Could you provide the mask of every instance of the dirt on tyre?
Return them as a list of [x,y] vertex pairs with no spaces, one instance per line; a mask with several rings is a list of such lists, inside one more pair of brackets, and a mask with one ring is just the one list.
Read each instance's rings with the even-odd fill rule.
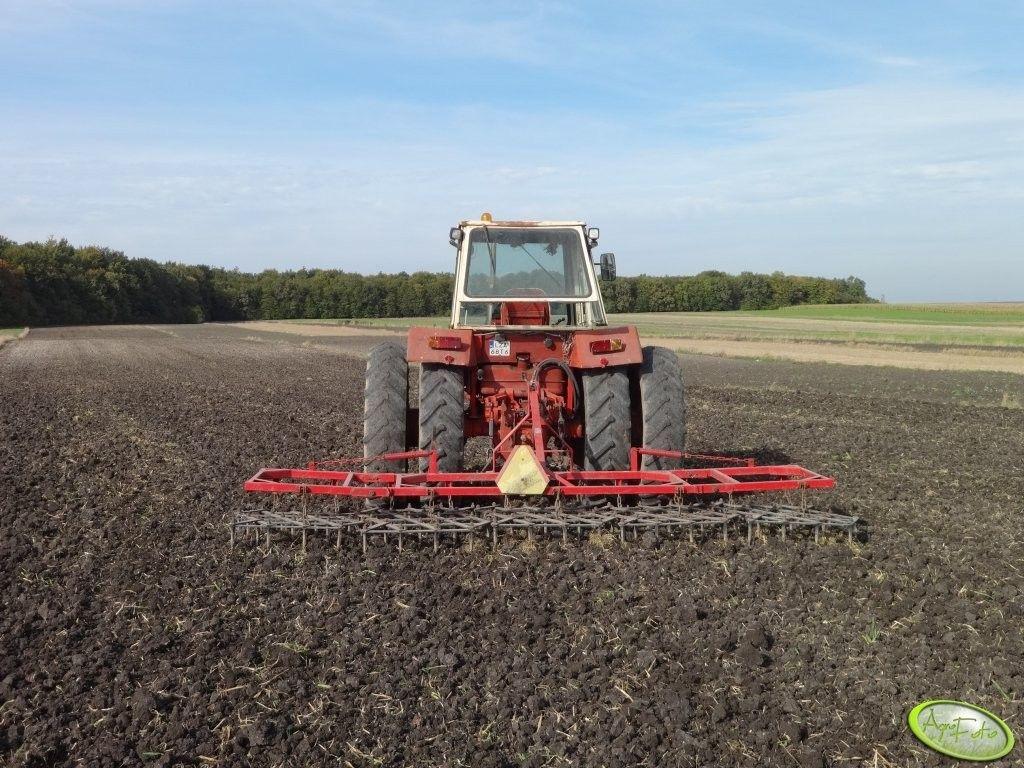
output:
[[[641,424],[641,446],[649,448],[677,451],[684,451],[686,432],[686,417],[683,382],[679,357],[673,350],[657,346],[644,346],[643,351],[643,360],[638,370]],[[641,469],[662,470],[679,468],[682,464],[681,459],[642,455]]]
[[[404,345],[388,342],[372,347],[367,360],[364,395],[363,438],[363,458],[370,458],[387,453],[401,452],[406,450],[408,394],[408,366]],[[405,461],[389,461],[377,460],[366,465],[372,471],[405,471]]]
[[[423,363],[421,367],[419,405],[419,447],[423,450],[436,450],[439,472],[456,472],[462,469],[464,444],[464,397],[465,383],[462,369],[436,364]],[[428,459],[420,459],[420,469],[427,470]]]
[[584,422],[583,452],[584,468],[588,470],[626,470],[629,464],[631,425],[629,378],[626,368],[617,367],[601,370],[588,370],[581,373],[583,392]]

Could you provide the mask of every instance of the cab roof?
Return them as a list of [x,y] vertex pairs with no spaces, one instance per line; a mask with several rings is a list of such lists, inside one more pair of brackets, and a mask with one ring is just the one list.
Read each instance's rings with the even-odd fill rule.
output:
[[523,228],[542,227],[581,227],[585,226],[585,222],[581,221],[525,221],[521,220],[489,221],[479,220],[464,220],[460,222],[459,227],[474,226],[505,227]]

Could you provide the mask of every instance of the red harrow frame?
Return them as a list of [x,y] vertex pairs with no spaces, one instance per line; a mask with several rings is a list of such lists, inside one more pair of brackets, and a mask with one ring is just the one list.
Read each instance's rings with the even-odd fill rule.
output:
[[[549,497],[724,496],[808,489],[828,489],[834,487],[834,480],[796,465],[759,466],[753,458],[738,459],[638,448],[630,450],[630,469],[622,471],[591,471],[575,469],[549,472],[549,483],[542,495]],[[291,493],[348,497],[363,499],[481,499],[505,496],[497,484],[500,473],[492,471],[447,473],[438,471],[436,452],[418,450],[383,455],[373,460],[340,460],[309,464],[305,469],[262,469],[245,483],[246,492],[269,493]],[[659,470],[640,469],[642,455],[733,463],[737,466]],[[418,460],[428,458],[427,471],[406,473],[356,471],[339,468],[377,460],[394,461]]]
[[[238,515],[232,525],[232,542],[238,533],[270,534],[271,530],[301,531],[304,544],[307,530],[337,532],[339,547],[343,531],[359,532],[365,549],[368,535],[394,536],[402,547],[403,536],[432,536],[436,548],[439,535],[490,535],[496,544],[499,530],[535,532],[575,533],[617,526],[624,541],[628,532],[686,530],[693,540],[694,529],[719,528],[725,537],[732,523],[746,523],[748,539],[763,526],[776,525],[784,531],[798,527],[813,529],[816,538],[825,529],[841,529],[852,539],[857,517],[807,508],[804,491],[833,489],[835,480],[797,465],[758,465],[755,459],[682,453],[633,447],[628,471],[542,470],[548,483],[541,493],[528,496],[508,496],[499,487],[500,472],[439,472],[436,452],[421,450],[391,453],[369,459],[344,459],[310,463],[304,468],[262,468],[245,483],[245,491],[279,500],[296,496],[299,503],[273,509],[250,509]],[[799,504],[750,506],[733,503],[736,496],[797,491]],[[719,465],[660,470],[641,468],[644,455],[678,458],[686,462]],[[416,462],[427,459],[426,470],[407,472],[365,470],[365,465],[379,461]],[[333,509],[311,513],[309,502],[315,498],[334,501]]]

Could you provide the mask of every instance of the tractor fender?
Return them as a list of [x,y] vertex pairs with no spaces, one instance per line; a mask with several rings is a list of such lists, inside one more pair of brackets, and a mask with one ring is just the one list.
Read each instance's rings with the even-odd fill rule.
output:
[[[590,369],[637,364],[641,363],[643,359],[642,347],[637,330],[633,325],[614,328],[599,328],[575,331],[571,348],[569,352],[568,363],[574,369]],[[592,343],[604,340],[622,343],[621,350],[600,353],[592,351]]]
[[472,329],[431,328],[425,327],[413,327],[409,329],[408,339],[407,360],[411,363],[434,363],[453,366],[471,366],[475,361],[475,354]]

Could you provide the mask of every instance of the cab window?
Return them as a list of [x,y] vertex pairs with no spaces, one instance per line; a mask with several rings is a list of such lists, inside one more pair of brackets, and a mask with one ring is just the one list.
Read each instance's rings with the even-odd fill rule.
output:
[[590,295],[591,291],[586,264],[586,255],[580,232],[574,228],[508,228],[479,226],[470,232],[465,288],[466,295],[476,298],[531,297],[545,298],[580,298]]

